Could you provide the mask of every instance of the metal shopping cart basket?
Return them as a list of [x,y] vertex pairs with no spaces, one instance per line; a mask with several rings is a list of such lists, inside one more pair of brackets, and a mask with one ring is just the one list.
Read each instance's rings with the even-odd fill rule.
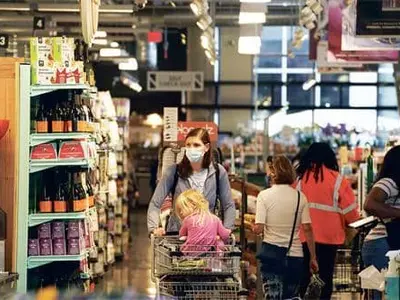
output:
[[239,248],[235,246],[235,240],[232,236],[232,244],[219,246],[199,245],[182,247],[184,242],[179,240],[178,236],[174,236],[158,237],[152,236],[151,240],[152,248],[152,280],[156,283],[157,291],[159,296],[165,296],[174,299],[190,300],[195,299],[203,300],[220,299],[240,299],[242,293],[245,296],[246,292],[241,290],[240,275],[240,266],[241,252]]
[[334,291],[336,292],[357,293],[361,292],[361,283],[360,279],[358,275],[360,273],[361,265],[361,258],[360,251],[356,250],[346,249],[339,249],[337,252],[336,263],[335,265],[333,281],[334,285]]
[[241,252],[239,248],[235,246],[234,238],[232,244],[228,245],[214,246],[204,245],[193,245],[195,246],[186,245],[184,249],[182,247],[183,243],[177,236],[157,237],[152,236],[152,241],[153,260],[152,269],[152,275],[155,279],[167,275],[196,275],[233,276],[239,274],[240,270],[240,266]]

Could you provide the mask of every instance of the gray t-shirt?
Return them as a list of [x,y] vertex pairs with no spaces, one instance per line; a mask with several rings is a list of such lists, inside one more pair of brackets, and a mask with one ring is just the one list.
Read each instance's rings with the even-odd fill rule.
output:
[[209,170],[207,169],[202,169],[201,171],[197,172],[192,172],[194,173],[190,176],[189,176],[188,180],[192,189],[196,190],[203,194],[204,194],[204,186],[208,173]]

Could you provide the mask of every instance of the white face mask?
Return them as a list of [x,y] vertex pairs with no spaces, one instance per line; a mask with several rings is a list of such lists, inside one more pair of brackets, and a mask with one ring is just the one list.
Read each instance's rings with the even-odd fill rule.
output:
[[205,153],[205,151],[201,148],[186,148],[186,156],[189,160],[190,162],[195,163],[200,162],[203,157]]

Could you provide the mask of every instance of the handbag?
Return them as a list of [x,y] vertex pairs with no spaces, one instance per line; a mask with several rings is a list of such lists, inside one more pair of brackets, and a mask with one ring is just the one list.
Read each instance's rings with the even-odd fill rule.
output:
[[297,205],[289,242],[288,247],[281,247],[271,244],[263,242],[259,252],[258,252],[256,256],[261,262],[261,271],[265,270],[265,271],[276,274],[280,275],[284,275],[285,271],[286,271],[289,264],[288,259],[290,250],[292,246],[294,235],[295,230],[296,226],[300,203],[300,193],[301,192],[297,191]]
[[399,235],[400,229],[400,219],[394,219],[387,223],[384,223],[386,228],[387,234],[387,240],[390,250],[399,250],[400,248],[400,233]]

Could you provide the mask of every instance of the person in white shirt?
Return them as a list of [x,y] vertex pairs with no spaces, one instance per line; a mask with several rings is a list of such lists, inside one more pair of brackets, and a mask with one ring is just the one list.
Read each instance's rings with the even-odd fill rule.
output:
[[289,299],[298,296],[303,264],[303,251],[299,236],[300,225],[303,227],[311,257],[310,262],[310,269],[313,273],[318,271],[318,266],[315,253],[315,247],[313,234],[307,199],[302,193],[297,191],[291,186],[295,180],[295,172],[289,160],[284,156],[277,156],[273,158],[270,170],[274,185],[269,189],[262,191],[257,198],[256,223],[253,231],[258,234],[264,233],[263,243],[261,249],[257,256],[261,264],[261,271],[263,278],[264,295],[266,299]]

